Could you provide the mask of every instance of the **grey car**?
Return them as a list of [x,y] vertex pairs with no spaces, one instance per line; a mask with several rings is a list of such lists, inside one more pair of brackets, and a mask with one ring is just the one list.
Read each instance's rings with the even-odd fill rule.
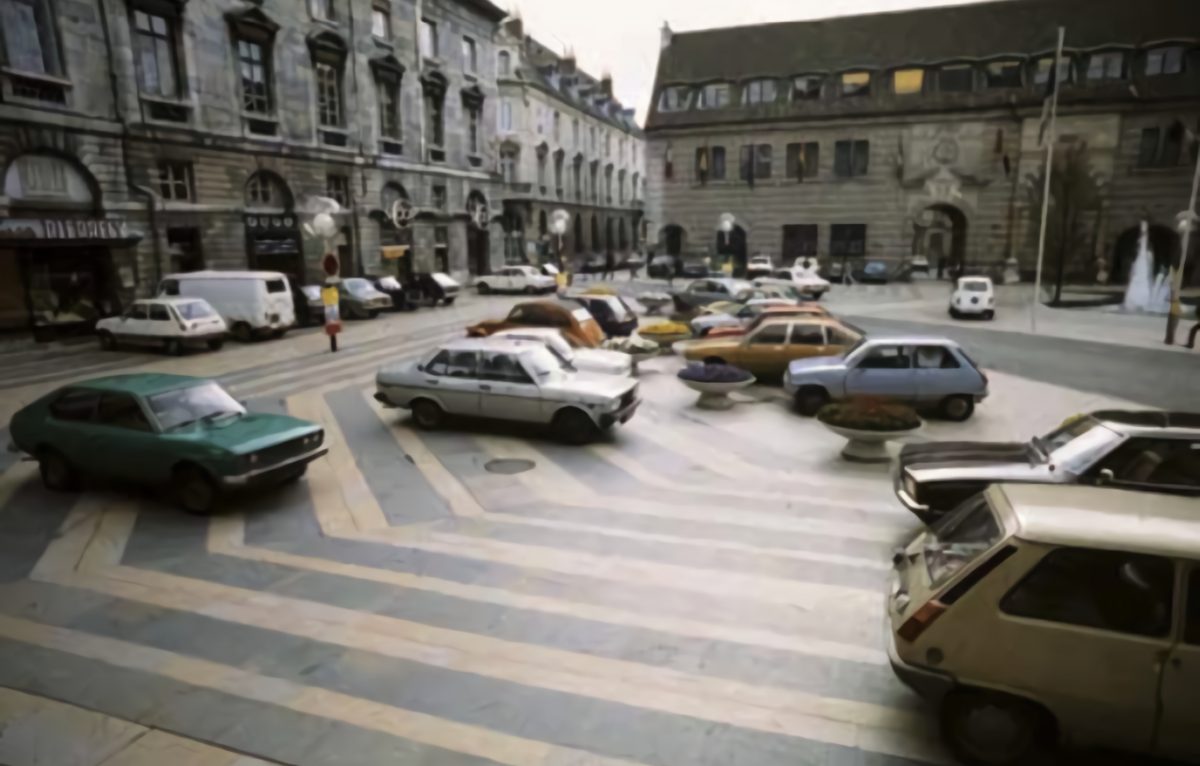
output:
[[895,474],[895,491],[902,504],[928,524],[938,520],[968,498],[993,483],[1006,482],[1107,485],[1111,487],[1200,496],[1200,414],[1151,411],[1100,411],[1069,419],[1050,433],[1026,442],[1004,443],[974,442],[937,442],[904,445]]
[[950,339],[933,337],[873,338],[868,336],[839,356],[799,359],[791,362],[784,377],[784,389],[793,397],[797,411],[804,415],[814,415],[828,402],[862,396],[879,397],[920,407],[934,409],[941,417],[955,421],[966,421],[973,413],[976,404],[988,395],[988,378],[958,344]]
[[687,314],[716,301],[738,301],[760,296],[753,295],[755,288],[749,281],[727,278],[706,278],[693,281],[684,289],[671,293],[677,313]]

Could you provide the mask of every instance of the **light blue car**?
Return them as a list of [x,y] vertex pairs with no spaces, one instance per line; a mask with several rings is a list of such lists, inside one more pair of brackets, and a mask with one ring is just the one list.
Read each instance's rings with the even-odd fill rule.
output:
[[941,417],[955,421],[966,421],[973,413],[976,404],[988,395],[988,378],[958,344],[949,339],[936,337],[906,337],[872,338],[868,336],[839,356],[799,359],[790,363],[784,377],[784,389],[792,396],[798,413],[813,416],[827,403],[861,396],[878,397],[919,407],[935,409]]

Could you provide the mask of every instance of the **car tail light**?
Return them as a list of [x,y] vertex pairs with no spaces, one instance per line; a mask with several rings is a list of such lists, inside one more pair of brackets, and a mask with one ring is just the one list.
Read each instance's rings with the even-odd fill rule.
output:
[[899,636],[910,643],[914,641],[947,610],[947,606],[936,600],[931,600],[921,607],[903,623],[897,632]]

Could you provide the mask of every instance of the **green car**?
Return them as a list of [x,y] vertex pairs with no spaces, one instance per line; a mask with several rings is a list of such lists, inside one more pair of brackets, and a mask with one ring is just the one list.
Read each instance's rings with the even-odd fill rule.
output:
[[82,474],[170,488],[180,505],[190,513],[210,513],[224,490],[294,481],[303,476],[309,462],[327,453],[320,425],[284,415],[251,413],[214,381],[179,375],[144,373],[112,376],[71,384],[39,399],[16,413],[10,422],[11,449],[32,455],[38,462],[43,483],[51,490],[64,491],[78,488]]

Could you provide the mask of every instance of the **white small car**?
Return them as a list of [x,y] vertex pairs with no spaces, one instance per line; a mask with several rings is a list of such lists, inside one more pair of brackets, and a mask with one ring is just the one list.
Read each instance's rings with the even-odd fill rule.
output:
[[541,342],[571,370],[582,373],[631,376],[633,369],[632,359],[629,354],[599,349],[573,348],[562,336],[561,331],[555,328],[539,327],[523,327],[501,331],[490,337]]
[[771,274],[774,270],[774,265],[770,256],[766,255],[756,255],[751,257],[747,265],[747,274],[752,277],[755,276],[762,276]]
[[989,277],[972,276],[959,278],[951,298],[949,308],[949,315],[954,318],[962,318],[966,316],[980,316],[987,321],[993,319],[995,314],[995,293],[992,281]]
[[96,332],[102,349],[112,350],[123,344],[160,348],[172,355],[182,353],[185,347],[205,346],[214,351],[220,349],[227,333],[227,324],[206,300],[198,298],[162,297],[137,300],[120,315],[101,319],[96,324]]
[[554,277],[543,273],[531,266],[506,266],[489,275],[484,275],[476,278],[475,286],[479,293],[484,294],[492,292],[513,292],[530,294],[554,292],[557,288],[557,283]]
[[566,371],[559,360],[542,342],[489,338],[467,338],[453,341],[436,349],[421,361],[386,366],[377,373],[375,399],[385,406],[410,409],[417,427],[430,430],[441,426],[448,415],[489,418],[550,426],[554,433],[568,443],[583,444],[615,425],[630,420],[639,405],[637,380],[627,377],[583,375]]
[[830,288],[830,282],[813,272],[794,266],[790,268],[779,269],[773,272],[772,281],[782,281],[790,284],[803,294],[815,300],[819,300]]

